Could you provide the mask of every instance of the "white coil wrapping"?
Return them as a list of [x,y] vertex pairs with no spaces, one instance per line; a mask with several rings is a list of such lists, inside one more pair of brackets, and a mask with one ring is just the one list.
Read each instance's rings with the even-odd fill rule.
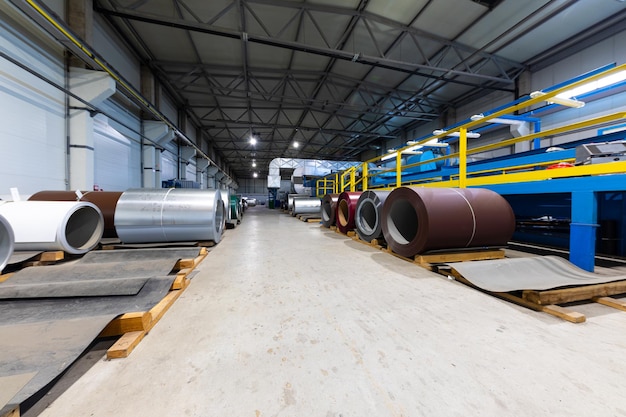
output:
[[4,216],[13,230],[16,251],[45,251],[62,250],[71,254],[83,254],[94,248],[100,242],[104,229],[104,220],[101,212],[94,204],[87,202],[41,201],[16,201],[0,205],[0,216]]
[[0,216],[0,273],[7,264],[13,252],[14,248],[14,234],[11,226],[7,220],[2,216]]

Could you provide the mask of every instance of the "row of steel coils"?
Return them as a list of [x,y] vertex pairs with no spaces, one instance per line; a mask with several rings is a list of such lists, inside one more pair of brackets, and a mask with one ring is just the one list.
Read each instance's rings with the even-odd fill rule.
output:
[[324,227],[336,226],[342,234],[354,230],[363,241],[370,242],[374,239],[385,242],[393,252],[406,257],[410,257],[430,251],[452,249],[505,246],[513,234],[515,227],[515,217],[512,209],[505,199],[491,190],[475,188],[465,188],[400,187],[390,191],[344,192],[340,194],[326,194],[321,201],[321,220]]
[[241,220],[241,201],[237,196],[231,195],[228,202],[223,202],[221,190],[179,189],[131,189],[124,192],[92,192],[76,193],[68,191],[44,191],[34,194],[26,201],[0,201],[0,271],[5,267],[14,250],[29,251],[61,250],[71,254],[83,254],[94,248],[102,238],[117,238],[124,243],[200,241],[220,242],[227,219]]

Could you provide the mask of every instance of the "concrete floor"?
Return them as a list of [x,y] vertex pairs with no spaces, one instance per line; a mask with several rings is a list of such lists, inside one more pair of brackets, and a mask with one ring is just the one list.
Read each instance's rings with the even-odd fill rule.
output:
[[576,308],[588,316],[585,324],[573,324],[496,299],[323,228],[261,206],[248,210],[240,227],[227,231],[224,239],[204,260],[190,286],[127,360],[98,361],[40,415],[45,417],[88,416],[196,416],[200,417],[221,416],[360,416],[626,416],[626,313],[590,303]]

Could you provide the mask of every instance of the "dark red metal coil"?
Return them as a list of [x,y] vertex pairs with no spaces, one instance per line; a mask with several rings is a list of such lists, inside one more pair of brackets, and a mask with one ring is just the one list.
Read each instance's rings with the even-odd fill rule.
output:
[[117,203],[123,192],[100,192],[86,191],[82,192],[83,196],[80,200],[78,199],[75,192],[71,191],[41,191],[32,195],[29,200],[35,201],[81,201],[90,202],[97,206],[102,213],[104,220],[104,230],[103,237],[108,238],[117,238],[117,233],[114,224],[114,216]]
[[383,205],[382,226],[384,237],[392,251],[402,256],[411,257],[430,250],[494,246],[505,246],[515,230],[515,219],[513,211],[507,201],[498,194],[490,190],[474,188],[465,189],[447,188],[422,188],[400,187],[391,192]]
[[338,198],[336,210],[336,225],[340,232],[345,234],[349,231],[355,230],[355,214],[357,205],[361,192],[342,192]]
[[325,227],[329,228],[336,224],[336,207],[339,195],[340,194],[325,194],[322,199],[322,206],[321,210],[322,224]]

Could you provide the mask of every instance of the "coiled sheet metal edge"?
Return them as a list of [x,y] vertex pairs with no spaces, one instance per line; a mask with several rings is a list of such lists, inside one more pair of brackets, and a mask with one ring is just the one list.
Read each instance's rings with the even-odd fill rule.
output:
[[2,216],[0,216],[0,272],[4,269],[12,255],[14,250],[14,233],[11,226],[7,220]]
[[80,200],[74,191],[58,191],[44,190],[36,193],[29,197],[29,201],[85,201],[95,204],[102,213],[104,221],[104,228],[103,237],[108,238],[117,238],[114,222],[114,216],[117,203],[123,192],[108,191],[104,192],[100,191],[83,191]]
[[319,214],[321,209],[321,200],[316,197],[295,197],[293,200],[293,208],[290,215],[295,216],[301,214]]
[[345,234],[349,231],[355,230],[355,218],[356,206],[359,198],[362,193],[360,192],[343,192],[339,195],[336,210],[336,225],[340,232]]
[[513,211],[507,201],[498,194],[490,190],[474,188],[465,189],[449,188],[429,188],[398,187],[390,193],[383,206],[382,227],[384,237],[392,251],[402,256],[410,257],[430,250],[493,246],[505,246],[513,234],[515,227],[515,219]]
[[321,219],[323,227],[329,228],[336,224],[336,207],[339,195],[340,194],[327,194],[323,196],[321,203]]
[[379,239],[383,237],[382,228],[382,208],[387,197],[391,191],[377,191],[369,190],[362,193],[357,202],[355,217],[355,226],[357,233],[363,241],[370,242],[374,239]]
[[102,237],[104,226],[103,215],[95,204],[87,202],[45,201],[19,201],[17,202],[10,202],[0,205],[0,215],[4,216],[11,226],[15,237],[15,250],[34,251],[40,250],[47,251],[61,250],[71,254],[83,254],[94,248],[99,242]]

